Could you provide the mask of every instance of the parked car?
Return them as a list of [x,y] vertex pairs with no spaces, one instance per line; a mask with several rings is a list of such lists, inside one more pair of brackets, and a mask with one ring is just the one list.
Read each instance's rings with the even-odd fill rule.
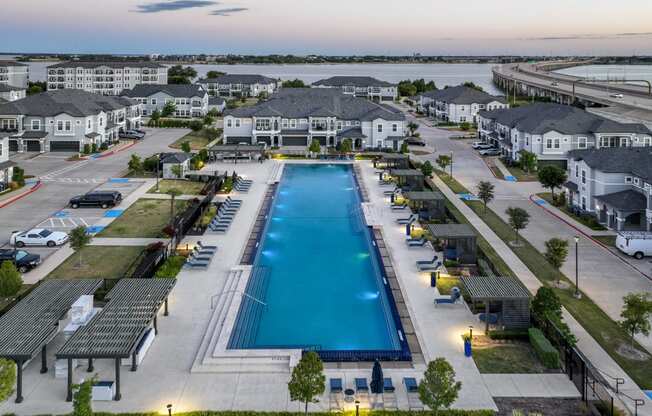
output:
[[403,141],[409,145],[420,146],[426,146],[426,143],[422,140],[420,138],[414,137],[408,137]]
[[493,148],[484,149],[479,151],[479,154],[483,156],[497,156],[501,155],[501,153],[500,149],[495,148],[491,147]]
[[25,273],[30,270],[36,267],[41,263],[41,259],[40,255],[30,253],[24,250],[8,249],[0,249],[0,263],[8,261],[12,262],[21,273]]
[[492,148],[494,147],[490,144],[483,142],[482,142],[477,141],[471,144],[472,148],[478,150],[483,150]]
[[42,246],[53,247],[64,244],[68,241],[69,237],[67,233],[60,231],[53,231],[41,228],[35,228],[30,230],[21,232],[17,231],[12,232],[10,239],[10,243],[20,248],[28,245],[35,246]]
[[124,131],[120,131],[119,134],[119,138],[132,139],[142,139],[145,135],[145,134],[135,130],[126,130]]
[[620,232],[616,239],[616,247],[624,253],[637,259],[641,259],[646,256],[652,256],[652,233],[644,232]]
[[146,135],[146,131],[141,129],[131,129],[134,131],[140,134],[144,137]]
[[619,93],[613,93],[615,94],[610,94],[610,97],[620,99],[624,98],[624,95]]
[[558,83],[553,81],[551,84],[551,86],[558,86]]
[[71,208],[90,207],[100,207],[104,209],[119,205],[122,200],[122,194],[117,191],[93,191],[86,194],[73,197],[69,203]]

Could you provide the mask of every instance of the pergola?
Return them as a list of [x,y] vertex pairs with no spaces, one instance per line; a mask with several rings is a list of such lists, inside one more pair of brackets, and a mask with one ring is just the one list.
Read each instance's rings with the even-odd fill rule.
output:
[[55,356],[59,359],[67,359],[67,401],[72,401],[73,359],[88,359],[88,372],[93,371],[93,359],[115,359],[115,401],[120,400],[120,367],[122,359],[132,358],[131,371],[137,371],[136,355],[138,346],[152,326],[157,333],[157,315],[163,303],[165,307],[164,315],[168,316],[168,297],[177,280],[160,278],[146,279],[132,279],[126,278],[120,280],[106,296],[108,302],[102,310],[85,325],[78,329],[64,344]]
[[443,219],[446,217],[445,198],[441,192],[435,191],[408,191],[403,194],[412,208],[417,211],[422,218],[430,219],[434,218],[439,219]]
[[93,295],[102,284],[102,280],[96,279],[83,279],[65,280],[47,280],[40,284],[6,313],[0,317],[0,357],[15,361],[17,368],[16,403],[21,403],[23,399],[22,393],[23,365],[41,352],[41,373],[47,373],[47,345],[56,335],[59,331],[58,323],[66,314],[77,299],[84,295]]
[[379,157],[374,161],[374,167],[380,168],[401,169],[409,169],[409,157],[407,154],[397,153],[381,153]]
[[391,169],[389,173],[391,177],[395,178],[397,185],[405,190],[418,191],[422,191],[424,188],[424,176],[422,172],[418,170],[412,169]]
[[214,145],[208,149],[209,158],[212,160],[237,159],[245,158],[252,159],[257,159],[263,156],[265,149],[264,145],[242,144],[223,144],[221,145]]
[[444,247],[444,255],[448,258],[452,258],[464,264],[475,264],[477,261],[477,237],[473,228],[467,224],[458,224],[453,223],[449,224],[428,224],[428,230],[433,237],[441,240]]
[[500,305],[500,314],[497,321],[506,329],[527,329],[530,325],[530,311],[529,307],[530,299],[530,294],[528,290],[521,282],[514,278],[508,277],[486,276],[472,276],[468,277],[462,276],[461,279],[466,291],[472,302],[483,302],[485,305],[485,333],[488,333],[489,323],[490,305]]

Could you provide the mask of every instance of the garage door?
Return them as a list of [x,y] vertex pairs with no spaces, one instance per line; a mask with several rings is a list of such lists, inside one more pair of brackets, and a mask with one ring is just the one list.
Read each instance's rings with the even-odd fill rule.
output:
[[31,151],[40,152],[41,148],[40,141],[38,140],[24,140],[24,145],[25,143],[27,147],[26,151]]
[[256,140],[257,143],[262,142],[266,143],[267,145],[271,145],[271,137],[267,136],[263,136],[261,137],[257,137]]
[[18,141],[16,140],[9,140],[9,150],[12,151],[18,151]]
[[284,136],[282,139],[282,145],[285,146],[307,146],[307,137],[290,137]]
[[78,141],[50,141],[50,151],[55,152],[80,152],[80,146]]
[[232,144],[247,143],[247,144],[251,143],[251,138],[247,137],[238,137],[234,136],[232,137],[227,137],[226,142],[226,144]]

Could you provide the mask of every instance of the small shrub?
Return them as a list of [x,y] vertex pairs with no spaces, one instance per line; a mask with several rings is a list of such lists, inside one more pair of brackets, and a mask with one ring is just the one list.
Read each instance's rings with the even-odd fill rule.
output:
[[96,143],[92,143],[91,148],[91,153],[97,153],[97,147]]
[[510,340],[529,341],[529,336],[528,331],[522,330],[493,330],[488,333],[489,338],[493,340]]
[[534,349],[538,357],[546,368],[553,369],[559,367],[559,353],[540,330],[536,328],[529,328],[528,333],[530,342]]
[[186,259],[184,256],[170,256],[159,268],[154,275],[158,278],[175,278],[180,271]]
[[17,183],[18,187],[20,187],[24,186],[25,182],[25,177],[24,170],[21,168],[17,166],[16,165],[13,169],[12,178],[12,182],[13,182]]
[[16,366],[14,362],[8,359],[0,358],[0,403],[5,401],[12,395],[14,391],[14,387],[16,380]]
[[99,148],[100,151],[104,151],[108,149],[109,145],[108,142],[102,142]]
[[470,130],[471,126],[470,123],[466,122],[464,122],[460,123],[460,126],[459,126],[462,131],[466,131]]
[[453,260],[448,259],[444,260],[444,266],[447,267],[457,267],[461,264],[458,261],[454,260]]
[[91,148],[90,144],[86,143],[88,144],[84,144],[83,149],[83,153],[86,154],[90,154],[91,152]]

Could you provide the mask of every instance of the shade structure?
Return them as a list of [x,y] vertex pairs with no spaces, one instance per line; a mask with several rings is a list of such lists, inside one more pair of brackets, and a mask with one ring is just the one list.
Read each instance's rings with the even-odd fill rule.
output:
[[380,363],[377,359],[374,363],[372,371],[371,392],[375,394],[381,394],[383,391],[383,373],[382,368]]

